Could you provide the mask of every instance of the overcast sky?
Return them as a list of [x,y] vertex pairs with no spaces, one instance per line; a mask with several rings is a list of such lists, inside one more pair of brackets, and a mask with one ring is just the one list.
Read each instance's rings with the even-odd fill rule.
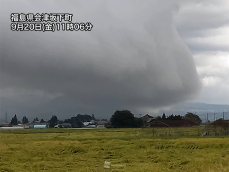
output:
[[[137,0],[118,0],[108,1],[104,0],[58,1],[18,1],[1,0],[0,13],[0,81],[1,101],[16,101],[22,103],[29,108],[34,106],[35,102],[41,103],[56,98],[61,98],[67,101],[62,101],[63,107],[68,107],[69,101],[73,102],[72,106],[87,111],[84,113],[91,113],[95,111],[102,114],[108,111],[112,112],[118,109],[128,109],[138,112],[146,113],[154,112],[161,108],[168,107],[176,103],[187,101],[221,104],[229,104],[229,1],[225,0],[172,0],[151,0],[147,1]],[[91,22],[93,26],[92,31],[57,31],[53,32],[31,31],[11,31],[11,13],[68,13],[73,14],[72,22]]]

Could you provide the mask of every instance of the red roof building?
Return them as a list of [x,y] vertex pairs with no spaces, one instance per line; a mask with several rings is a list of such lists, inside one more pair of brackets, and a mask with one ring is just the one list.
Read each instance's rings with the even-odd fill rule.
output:
[[183,119],[185,120],[162,120],[160,121],[156,120],[150,123],[150,127],[187,127],[194,126],[198,126],[198,124],[197,123],[193,121],[188,119]]

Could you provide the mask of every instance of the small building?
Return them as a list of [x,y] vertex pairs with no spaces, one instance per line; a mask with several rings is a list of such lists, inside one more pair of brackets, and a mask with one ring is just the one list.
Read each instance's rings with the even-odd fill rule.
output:
[[97,128],[105,128],[105,124],[109,123],[106,121],[97,121]]
[[34,125],[34,129],[43,129],[47,128],[47,125]]
[[15,129],[25,129],[23,127],[17,126],[15,127],[0,127],[0,129],[10,130]]
[[26,129],[30,127],[29,126],[28,124],[17,124],[19,125],[14,125],[11,127],[22,127]]
[[35,128],[33,129],[44,128],[49,128],[49,123],[40,123],[34,122],[36,123],[33,122],[28,124],[30,126],[28,128],[32,129]]
[[89,125],[87,126],[85,127],[87,128],[96,128],[96,125]]
[[212,126],[217,127],[222,127],[224,129],[228,129],[229,127],[229,120],[219,119],[211,123]]
[[63,124],[58,124],[53,127],[55,128],[72,128],[71,124],[69,123],[61,123]]
[[147,114],[148,115],[144,115],[142,118],[141,116],[141,119],[147,121],[145,122],[149,122],[155,118]]
[[90,126],[90,122],[83,122],[84,127],[88,126],[89,124]]
[[155,119],[155,118],[147,114],[148,115],[143,115],[145,116],[141,117],[143,124],[144,127],[149,127],[151,122]]
[[150,123],[150,127],[185,127],[198,126],[198,124],[194,121],[188,119],[185,119],[181,120],[159,120],[161,121],[157,120],[156,120]]
[[11,125],[8,123],[2,123],[0,126],[3,127],[9,127]]
[[89,121],[91,122],[85,122],[83,123],[84,127],[89,128],[96,128],[96,122],[93,120]]
[[228,135],[229,133],[229,120],[225,120],[221,118],[222,119],[219,119],[213,122],[206,126],[205,127],[205,131],[206,131],[205,135]]

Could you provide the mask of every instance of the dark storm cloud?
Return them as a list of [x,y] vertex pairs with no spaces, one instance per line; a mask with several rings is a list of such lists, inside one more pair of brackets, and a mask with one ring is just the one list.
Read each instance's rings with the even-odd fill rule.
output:
[[[13,88],[16,90],[25,89],[29,91],[38,90],[51,94],[61,94],[67,97],[70,97],[83,106],[93,108],[108,108],[112,107],[123,108],[127,107],[137,110],[145,108],[155,108],[172,104],[184,100],[189,99],[196,95],[200,88],[200,84],[193,59],[188,49],[182,42],[173,25],[173,12],[176,8],[177,4],[166,1],[123,1],[76,1],[64,1],[70,3],[65,3],[57,1],[48,3],[53,6],[48,8],[35,3],[36,1],[25,1],[24,5],[17,4],[17,6],[11,5],[6,0],[3,4],[7,7],[1,11],[1,21],[3,25],[1,29],[1,89]],[[29,12],[67,12],[73,14],[73,22],[91,22],[94,26],[91,32],[57,32],[52,33],[34,32],[16,32],[10,31],[10,13],[15,12],[21,12],[26,13]]]

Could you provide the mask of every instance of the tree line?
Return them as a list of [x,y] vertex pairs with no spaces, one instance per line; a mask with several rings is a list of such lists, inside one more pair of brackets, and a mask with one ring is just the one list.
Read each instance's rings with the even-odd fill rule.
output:
[[[108,128],[133,128],[144,127],[148,120],[143,117],[141,118],[134,117],[134,115],[131,111],[127,110],[118,110],[110,117],[110,122],[106,124],[107,129]],[[58,116],[53,115],[50,120],[46,121],[45,122],[42,118],[40,121],[37,117],[31,122],[36,123],[49,123],[49,127],[53,128],[55,125],[65,123],[70,123],[72,127],[76,128],[80,128],[84,126],[82,122],[87,122],[92,120],[96,120],[94,116],[94,114],[90,115],[85,114],[85,115],[78,114],[77,116],[69,118],[70,119],[60,120],[56,117]],[[202,121],[199,116],[194,114],[190,112],[189,112],[184,116],[178,115],[174,115],[166,116],[164,112],[162,116],[158,116],[155,118],[150,119],[153,120],[164,121],[169,120],[183,120],[188,119],[193,121],[197,123],[197,124],[201,124]],[[10,123],[10,125],[18,125],[20,122],[17,118],[16,114],[15,114]],[[29,123],[28,117],[24,116],[23,116],[22,120],[22,124],[26,124]]]
[[129,110],[125,110],[121,111],[116,111],[112,116],[110,120],[109,127],[120,128],[130,128],[139,127],[143,127],[145,126],[147,122],[153,121],[174,120],[189,120],[194,121],[197,125],[201,124],[202,121],[199,116],[189,112],[184,116],[178,115],[171,115],[166,117],[165,113],[164,112],[162,116],[158,116],[155,118],[153,118],[148,121],[146,120],[149,120],[144,117],[140,118],[133,117],[135,116]]
[[[33,123],[49,123],[49,127],[53,128],[55,125],[65,123],[69,123],[73,126],[71,127],[76,127],[78,128],[83,127],[83,122],[91,121],[92,120],[96,120],[93,113],[91,116],[86,114],[84,115],[79,114],[75,117],[71,117],[70,119],[61,120],[60,121],[56,115],[53,115],[50,120],[46,121],[43,119],[39,120],[36,116],[32,122]],[[15,114],[13,118],[11,120],[10,125],[27,124],[29,123],[29,121],[27,117],[23,115],[22,122],[19,121],[16,114]],[[103,120],[105,120],[104,118]]]

